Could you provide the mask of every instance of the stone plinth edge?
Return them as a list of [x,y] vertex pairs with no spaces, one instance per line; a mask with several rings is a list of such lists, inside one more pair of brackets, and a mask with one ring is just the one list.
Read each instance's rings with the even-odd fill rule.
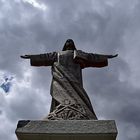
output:
[[62,139],[69,140],[112,140],[116,140],[117,132],[117,130],[116,125],[114,120],[57,120],[33,120],[22,120],[18,122],[17,128],[15,132],[19,140],[64,140]]

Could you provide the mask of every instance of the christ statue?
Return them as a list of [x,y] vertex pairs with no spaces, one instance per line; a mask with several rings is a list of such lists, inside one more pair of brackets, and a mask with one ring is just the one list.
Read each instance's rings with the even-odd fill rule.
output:
[[21,56],[21,58],[28,59],[30,59],[31,66],[51,66],[52,70],[52,80],[50,93],[52,97],[50,112],[46,118],[44,119],[57,120],[88,120],[92,119],[97,120],[97,117],[93,109],[92,105],[88,96],[86,92],[83,87],[82,74],[82,69],[89,67],[97,67],[99,68],[104,67],[108,65],[108,60],[117,56],[117,54],[115,55],[107,55],[91,53],[87,53],[76,49],[74,42],[72,39],[68,39],[64,45],[62,51],[58,52],[54,52],[41,54],[33,55],[27,55]]

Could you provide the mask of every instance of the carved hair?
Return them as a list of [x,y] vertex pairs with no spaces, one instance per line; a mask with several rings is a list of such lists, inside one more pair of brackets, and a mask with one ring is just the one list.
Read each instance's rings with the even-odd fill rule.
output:
[[[72,50],[76,50],[76,48],[73,40],[72,39],[68,39],[65,43],[63,48],[62,51],[68,50],[66,49],[69,47],[71,47]],[[68,44],[69,43],[71,44]]]

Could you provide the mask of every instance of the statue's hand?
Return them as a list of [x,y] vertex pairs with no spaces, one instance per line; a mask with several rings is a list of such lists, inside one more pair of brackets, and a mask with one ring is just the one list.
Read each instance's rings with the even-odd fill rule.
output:
[[23,55],[25,56],[20,56],[21,58],[26,59],[30,59],[31,57],[31,55]]
[[118,54],[114,54],[116,55],[108,55],[108,58],[113,58],[118,56]]

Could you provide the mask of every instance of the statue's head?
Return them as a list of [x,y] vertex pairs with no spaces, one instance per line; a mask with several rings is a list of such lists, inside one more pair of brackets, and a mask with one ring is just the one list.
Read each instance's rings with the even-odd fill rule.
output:
[[76,48],[73,40],[72,39],[68,39],[65,43],[62,51],[69,50],[76,50]]

